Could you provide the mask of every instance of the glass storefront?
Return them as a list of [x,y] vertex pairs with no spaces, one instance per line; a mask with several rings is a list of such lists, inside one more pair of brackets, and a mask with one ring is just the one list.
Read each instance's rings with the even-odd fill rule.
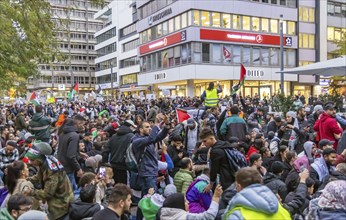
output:
[[[272,97],[273,95],[278,93],[280,90],[280,82],[278,81],[253,81],[247,80],[249,81],[245,81],[241,94],[247,97],[247,96],[254,97],[255,95],[259,95],[261,100],[265,98],[268,99]],[[284,84],[284,88],[285,94],[290,94],[290,82],[285,82]],[[238,83],[238,81],[233,81],[234,85]]]

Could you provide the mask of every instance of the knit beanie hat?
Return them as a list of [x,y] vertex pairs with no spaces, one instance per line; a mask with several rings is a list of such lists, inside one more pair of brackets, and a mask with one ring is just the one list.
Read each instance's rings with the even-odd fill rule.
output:
[[47,214],[41,211],[35,210],[30,210],[28,211],[23,214],[19,216],[18,220],[34,220],[32,219],[39,220],[46,220],[47,218]]
[[271,169],[272,167],[272,171],[274,174],[278,174],[281,173],[284,169],[284,165],[283,163],[279,161],[276,161],[272,164]]
[[176,193],[167,197],[164,202],[162,207],[173,208],[175,208],[185,210],[185,201],[184,194],[182,193]]
[[161,207],[165,199],[162,195],[156,193],[149,198],[145,198],[141,199],[138,205],[138,206],[141,210],[145,219],[155,219],[155,216]]
[[96,169],[97,165],[97,159],[96,161],[95,157],[90,157],[85,160],[85,165],[86,167],[90,167],[94,169]]
[[323,109],[322,105],[316,105],[313,110],[313,112],[317,112],[318,111],[323,110]]
[[178,192],[177,191],[177,190],[175,185],[173,184],[169,184],[165,187],[164,191],[163,196],[166,198],[171,195]]

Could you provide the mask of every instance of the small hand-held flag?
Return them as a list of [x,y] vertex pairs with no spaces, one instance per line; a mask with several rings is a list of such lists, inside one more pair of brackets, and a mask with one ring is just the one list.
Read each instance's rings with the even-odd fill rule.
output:
[[240,73],[240,78],[238,84],[237,84],[233,86],[232,87],[232,94],[236,93],[241,87],[242,86],[243,86],[245,81],[246,71],[245,66],[244,68],[243,64],[241,64]]
[[68,97],[71,101],[72,100],[74,96],[78,93],[79,93],[79,87],[78,82],[75,82],[75,84],[72,90],[68,95]]
[[33,91],[33,92],[30,97],[29,102],[35,105],[36,106],[40,104],[39,100],[38,99],[36,91]]
[[176,109],[176,113],[178,121],[178,123],[180,123],[190,118],[190,115],[186,112],[180,109]]

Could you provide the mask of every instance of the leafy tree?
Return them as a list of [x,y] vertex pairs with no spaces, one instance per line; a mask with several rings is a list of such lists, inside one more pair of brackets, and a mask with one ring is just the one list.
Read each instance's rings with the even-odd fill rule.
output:
[[337,45],[338,49],[332,52],[334,53],[341,56],[342,55],[346,55],[346,31],[343,31],[341,34],[341,39],[333,42]]
[[286,95],[282,93],[278,93],[277,95],[273,97],[272,106],[274,110],[274,111],[279,112],[283,112],[281,113],[285,116],[288,111],[290,110],[293,105],[293,101],[292,96],[284,96]]

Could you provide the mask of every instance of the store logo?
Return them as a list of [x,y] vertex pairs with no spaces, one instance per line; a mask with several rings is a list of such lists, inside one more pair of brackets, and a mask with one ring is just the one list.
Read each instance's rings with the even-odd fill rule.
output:
[[247,76],[252,77],[263,77],[264,75],[264,71],[258,70],[248,70],[247,72]]
[[165,46],[167,45],[167,38],[164,38],[164,39],[157,42],[149,45],[149,47],[148,45],[149,49],[155,49],[156,47]]
[[166,73],[157,73],[159,74],[155,74],[154,78],[155,76],[155,80],[162,80],[167,78],[167,77]]
[[292,46],[292,37],[286,37],[286,38],[285,42],[286,40],[285,45],[288,46]]
[[170,8],[167,9],[155,15],[151,16],[150,16],[148,21],[149,25],[152,25],[152,23],[157,21],[168,15],[172,14],[172,9]]
[[256,42],[258,43],[262,43],[263,39],[263,36],[261,35],[257,35],[256,38]]

